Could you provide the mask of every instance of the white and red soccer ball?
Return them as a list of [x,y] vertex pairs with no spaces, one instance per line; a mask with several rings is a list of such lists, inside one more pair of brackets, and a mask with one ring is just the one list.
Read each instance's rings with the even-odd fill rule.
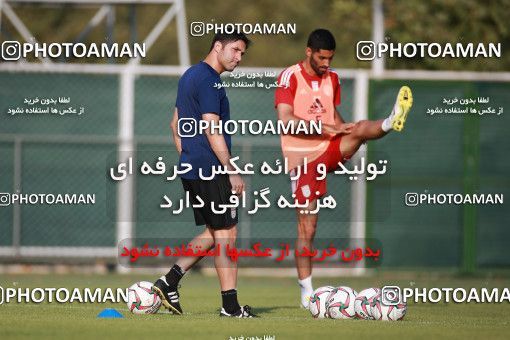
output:
[[355,317],[355,305],[354,305],[357,294],[357,292],[351,288],[346,286],[341,286],[334,289],[330,294],[326,302],[326,312],[328,317],[334,319],[349,319]]
[[152,289],[152,283],[146,281],[142,281],[134,284],[128,288],[128,297],[127,306],[130,312],[137,314],[155,314],[159,309],[162,303],[161,299],[157,293]]
[[372,317],[376,320],[391,321],[398,321],[403,319],[406,314],[407,310],[407,303],[400,301],[394,304],[389,304],[387,305],[383,303],[382,299],[378,296],[373,302],[371,306],[371,313]]
[[406,314],[407,310],[407,303],[398,300],[383,301],[381,289],[377,288],[369,288],[362,290],[359,294],[350,287],[342,286],[339,287],[325,286],[315,290],[311,297],[309,307],[311,313],[314,318],[321,318],[344,319],[358,318],[368,320],[397,321],[402,320]]
[[309,307],[310,312],[314,318],[323,318],[327,317],[326,312],[326,301],[328,300],[330,293],[336,288],[332,286],[325,286],[316,289],[312,294],[310,298]]
[[357,296],[354,304],[356,316],[361,319],[370,320],[374,319],[371,312],[371,306],[374,302],[375,299],[380,298],[381,292],[380,288],[368,288],[361,291]]

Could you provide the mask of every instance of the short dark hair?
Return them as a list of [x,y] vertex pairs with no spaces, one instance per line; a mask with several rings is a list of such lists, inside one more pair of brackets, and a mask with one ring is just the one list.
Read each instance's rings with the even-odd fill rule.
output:
[[215,42],[219,41],[223,46],[228,43],[230,42],[234,42],[240,40],[241,40],[246,44],[246,48],[248,48],[251,43],[251,42],[244,33],[235,32],[233,33],[228,34],[222,33],[216,33],[211,44],[210,51],[213,49]]
[[311,48],[313,51],[317,51],[321,49],[328,50],[336,50],[336,45],[335,38],[329,30],[325,29],[317,29],[310,33],[308,38],[307,47]]

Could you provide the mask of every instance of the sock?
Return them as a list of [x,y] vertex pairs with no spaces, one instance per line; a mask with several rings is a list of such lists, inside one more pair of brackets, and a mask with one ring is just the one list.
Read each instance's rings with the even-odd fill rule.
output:
[[227,313],[231,314],[236,312],[241,309],[241,307],[238,302],[237,295],[237,290],[235,289],[231,289],[226,291],[221,291],[222,301],[223,307]]
[[298,279],[298,283],[301,289],[301,302],[304,307],[308,307],[309,301],[309,299],[313,292],[312,281],[312,276],[310,276],[306,278],[301,280]]
[[174,265],[170,270],[165,276],[166,281],[169,286],[171,290],[176,290],[179,282],[186,272],[179,265],[175,264]]
[[400,110],[401,109],[397,106],[398,100],[397,100],[390,114],[383,122],[381,126],[382,130],[386,132],[393,130],[392,121],[395,115],[396,110]]
[[393,112],[392,113],[389,117],[384,120],[381,126],[382,130],[386,132],[393,130],[392,124]]

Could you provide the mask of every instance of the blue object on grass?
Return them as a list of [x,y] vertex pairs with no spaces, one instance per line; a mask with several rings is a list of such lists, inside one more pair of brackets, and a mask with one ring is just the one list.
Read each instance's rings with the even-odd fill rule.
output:
[[99,313],[97,317],[100,318],[123,318],[123,315],[115,309],[109,308],[111,309],[105,309]]

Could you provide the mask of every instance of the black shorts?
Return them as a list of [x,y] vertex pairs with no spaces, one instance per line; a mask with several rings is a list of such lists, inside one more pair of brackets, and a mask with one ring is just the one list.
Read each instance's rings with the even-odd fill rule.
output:
[[192,204],[198,204],[199,202],[196,198],[197,194],[203,201],[205,205],[201,208],[193,208],[195,221],[197,226],[202,225],[206,225],[214,229],[226,229],[238,223],[238,212],[237,208],[228,208],[224,214],[218,214],[213,212],[211,206],[211,202],[214,202],[216,211],[219,209],[219,204],[229,204],[229,199],[232,194],[231,184],[227,175],[217,175],[213,180],[203,180],[199,179],[195,180],[185,179],[181,178],[184,190],[190,192],[190,200]]

